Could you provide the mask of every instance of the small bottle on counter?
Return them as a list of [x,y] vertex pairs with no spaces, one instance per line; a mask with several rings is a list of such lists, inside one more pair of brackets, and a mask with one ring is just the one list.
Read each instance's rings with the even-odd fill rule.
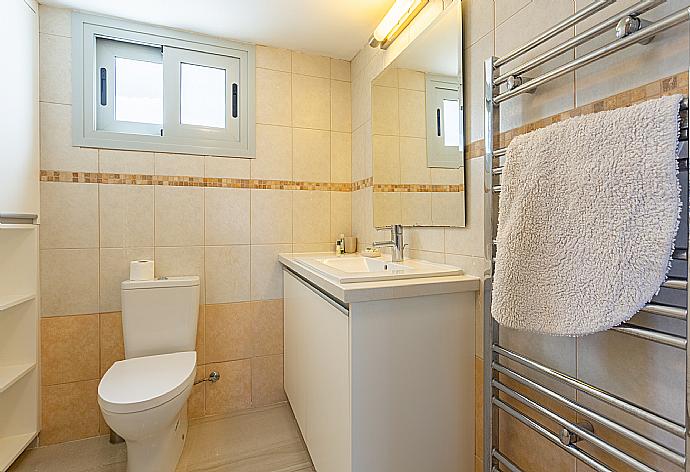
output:
[[341,255],[345,253],[345,238],[344,234],[340,234],[338,239],[336,241],[336,254]]

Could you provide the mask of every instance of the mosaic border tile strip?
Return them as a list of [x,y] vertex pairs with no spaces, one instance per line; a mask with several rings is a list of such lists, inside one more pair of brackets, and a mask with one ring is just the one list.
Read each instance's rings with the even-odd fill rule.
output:
[[[544,118],[498,134],[497,144],[500,148],[507,146],[514,137],[523,134],[542,128],[554,123],[573,117],[596,112],[611,110],[628,106],[644,101],[660,97],[665,95],[680,94],[686,95],[688,87],[688,72],[682,72],[605,98],[561,113]],[[484,139],[470,143],[465,149],[465,160],[484,156]]]
[[83,183],[141,185],[174,186],[188,187],[254,189],[291,190],[306,190],[349,192],[353,189],[351,183],[340,183],[251,179],[227,178],[213,178],[182,176],[168,176],[80,172],[42,170],[40,174],[40,182]]

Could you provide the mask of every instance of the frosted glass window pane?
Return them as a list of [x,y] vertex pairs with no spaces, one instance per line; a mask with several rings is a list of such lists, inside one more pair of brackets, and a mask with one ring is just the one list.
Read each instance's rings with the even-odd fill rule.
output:
[[180,118],[181,124],[195,125],[219,128],[226,128],[226,73],[224,69],[181,63],[181,103]]
[[444,122],[443,124],[444,146],[459,146],[459,108],[457,100],[447,100],[443,99],[443,110]]
[[141,123],[162,124],[163,120],[163,65],[159,63],[115,57],[115,120]]

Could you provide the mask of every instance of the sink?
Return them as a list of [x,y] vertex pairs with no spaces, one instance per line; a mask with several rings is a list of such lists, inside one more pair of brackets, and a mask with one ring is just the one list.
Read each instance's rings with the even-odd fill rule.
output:
[[295,260],[302,265],[317,271],[335,280],[339,283],[369,282],[389,280],[456,275],[463,275],[463,271],[457,267],[414,259],[407,259],[402,262],[392,262],[388,259],[382,258],[371,258],[358,255],[346,255],[342,256],[316,257],[300,257]]

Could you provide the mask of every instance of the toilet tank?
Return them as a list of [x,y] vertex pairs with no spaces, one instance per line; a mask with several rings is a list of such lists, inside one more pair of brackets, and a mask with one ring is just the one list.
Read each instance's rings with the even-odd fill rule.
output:
[[199,302],[199,276],[185,276],[143,281],[125,281],[121,284],[122,318],[125,352],[125,357],[129,358],[195,350]]

